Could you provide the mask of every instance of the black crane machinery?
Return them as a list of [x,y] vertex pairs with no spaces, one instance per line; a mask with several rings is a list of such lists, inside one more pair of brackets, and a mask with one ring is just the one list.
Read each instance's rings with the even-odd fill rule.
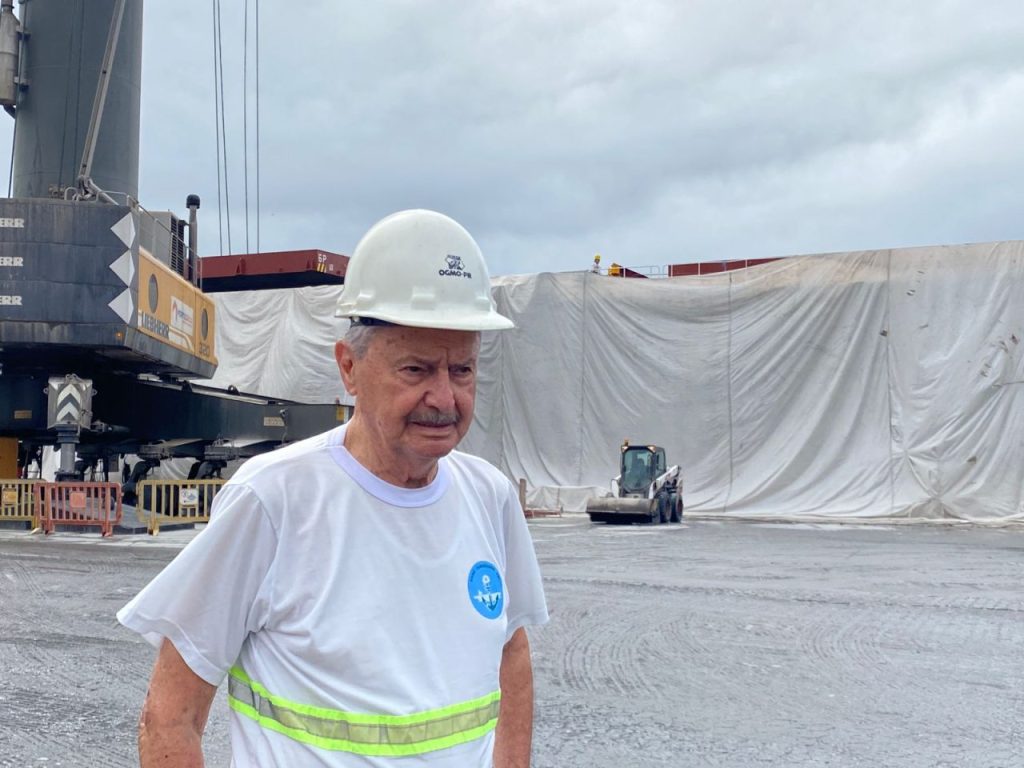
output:
[[200,288],[197,248],[198,196],[187,196],[187,221],[170,212],[148,212],[137,202],[143,0],[33,0],[20,5],[21,19],[14,14],[14,0],[0,0],[0,103],[15,120],[11,197],[0,199],[0,478],[13,451],[21,472],[47,444],[60,447],[59,479],[80,479],[86,470],[112,470],[125,453],[142,458],[132,475],[142,475],[165,458],[192,457],[202,473],[211,473],[230,459],[251,455],[326,429],[347,417],[345,406],[304,404],[198,385],[194,380],[211,378],[217,366],[215,304]]

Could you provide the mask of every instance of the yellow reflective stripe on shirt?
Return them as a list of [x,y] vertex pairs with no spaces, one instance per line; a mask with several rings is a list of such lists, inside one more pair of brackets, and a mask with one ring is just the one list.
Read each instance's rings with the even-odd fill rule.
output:
[[234,711],[255,721],[264,727],[304,743],[324,749],[376,756],[407,756],[443,749],[477,739],[495,728],[500,704],[500,692],[495,692],[475,699],[441,708],[408,715],[387,715],[355,713],[297,703],[272,694],[236,666],[230,670],[228,683],[229,705]]

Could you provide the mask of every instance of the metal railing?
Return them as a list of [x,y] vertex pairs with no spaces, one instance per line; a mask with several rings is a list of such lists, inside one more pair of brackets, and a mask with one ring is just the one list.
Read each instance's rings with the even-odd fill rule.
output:
[[611,277],[634,278],[663,278],[669,276],[669,266],[663,265],[623,266],[617,264],[613,264],[601,272],[605,275]]
[[25,480],[0,480],[0,521],[7,522],[31,522],[33,529],[40,527],[39,510],[37,495],[40,481],[31,479]]
[[40,483],[37,488],[38,513],[43,531],[47,534],[53,533],[58,525],[74,527],[95,526],[100,527],[102,537],[112,536],[114,526],[122,521],[122,497],[120,484],[105,482],[74,482],[64,481]]
[[209,522],[214,497],[226,481],[222,479],[192,480],[154,480],[148,479],[139,483],[137,490],[137,508],[140,520],[146,520],[149,534],[154,535],[159,533],[161,524],[192,524]]

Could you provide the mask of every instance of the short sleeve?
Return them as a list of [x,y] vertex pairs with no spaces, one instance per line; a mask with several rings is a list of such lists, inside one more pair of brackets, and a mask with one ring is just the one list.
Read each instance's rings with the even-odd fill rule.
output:
[[193,672],[212,685],[219,685],[235,661],[247,636],[261,627],[269,614],[274,559],[277,543],[276,533],[256,495],[246,486],[228,484],[217,494],[209,525],[132,600],[117,613],[118,620],[126,627],[140,634],[151,644],[158,647],[164,638],[169,639]]
[[548,614],[540,570],[528,526],[514,489],[509,484],[509,492],[506,496],[503,511],[505,522],[505,552],[506,556],[505,575],[508,596],[506,640],[520,627],[530,625],[542,625],[548,623]]

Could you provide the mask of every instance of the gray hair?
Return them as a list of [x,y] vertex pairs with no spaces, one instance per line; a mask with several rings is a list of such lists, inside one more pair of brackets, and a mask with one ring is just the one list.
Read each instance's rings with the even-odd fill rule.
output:
[[[341,340],[349,348],[356,359],[364,358],[375,336],[382,328],[395,327],[393,323],[381,322],[372,323],[360,322],[351,322]],[[481,344],[481,333],[477,331],[475,335],[475,349],[478,354]]]
[[356,359],[362,359],[366,354],[372,342],[374,335],[384,326],[358,323],[351,323],[342,338],[342,340],[349,348]]

